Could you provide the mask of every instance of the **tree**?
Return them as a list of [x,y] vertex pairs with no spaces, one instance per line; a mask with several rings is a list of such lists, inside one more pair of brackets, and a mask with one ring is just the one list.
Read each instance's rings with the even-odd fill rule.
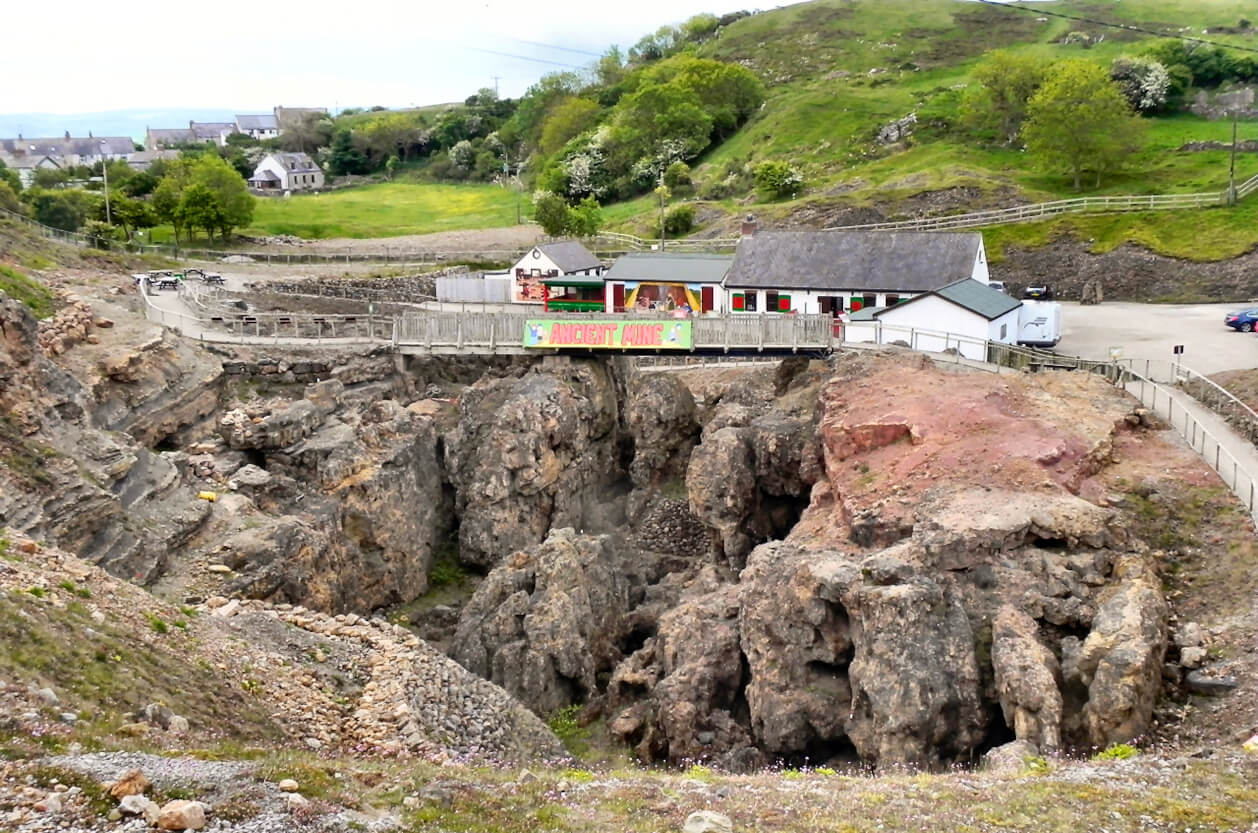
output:
[[560,196],[551,192],[539,192],[534,198],[534,215],[535,219],[547,235],[554,237],[563,235],[568,228],[569,218],[569,208],[565,200]]
[[387,178],[391,181],[395,176],[400,164],[398,156],[392,155],[387,160],[385,164]]
[[343,126],[338,128],[332,138],[329,159],[329,170],[335,175],[352,175],[368,173],[370,169],[367,160],[354,144],[350,128]]
[[597,102],[586,98],[569,97],[556,104],[544,121],[538,148],[544,155],[550,155],[559,151],[572,139],[591,128],[597,123],[601,110]]
[[695,217],[694,206],[687,204],[683,204],[670,209],[665,216],[663,222],[665,234],[669,237],[677,238],[693,230]]
[[663,174],[663,184],[674,192],[679,193],[693,189],[690,166],[679,160],[668,165]]
[[1029,150],[1047,166],[1064,168],[1072,173],[1075,190],[1079,190],[1082,171],[1094,171],[1099,185],[1102,173],[1120,166],[1124,158],[1134,150],[1138,142],[1140,127],[1122,93],[1101,66],[1086,60],[1068,60],[1055,65],[1052,78],[1045,82],[1028,104],[1026,121],[1022,133]]
[[179,224],[190,230],[201,228],[207,232],[207,236],[212,240],[215,230],[219,228],[222,220],[219,206],[214,194],[205,184],[197,182],[184,189],[175,212],[179,220]]
[[1115,82],[1133,110],[1142,113],[1151,113],[1161,109],[1166,105],[1171,84],[1171,79],[1166,67],[1153,59],[1123,56],[1112,61],[1109,76]]
[[574,236],[586,238],[595,236],[602,227],[604,220],[600,204],[592,196],[588,196],[577,205],[568,209],[568,217],[567,232]]
[[182,187],[176,176],[169,175],[162,178],[153,192],[151,201],[155,215],[160,221],[170,223],[173,227],[177,246],[179,242],[180,231],[183,226],[182,218],[178,211],[181,197]]
[[21,214],[25,213],[21,202],[16,191],[10,185],[8,179],[0,179],[0,208],[10,212]]
[[122,227],[127,239],[131,239],[137,229],[150,228],[157,224],[157,218],[153,208],[148,202],[119,195],[115,195],[112,200],[112,217],[117,224]]
[[151,194],[158,185],[159,178],[150,171],[138,171],[124,183],[121,189],[123,193],[133,197],[142,197]]
[[633,159],[639,158],[650,153],[664,142],[677,140],[683,149],[681,158],[687,159],[696,156],[709,145],[714,120],[704,109],[698,95],[692,90],[675,82],[646,86],[622,100],[618,108],[616,136],[630,151]]
[[1047,77],[1049,67],[1033,56],[1001,50],[993,51],[977,65],[973,74],[979,86],[968,93],[962,106],[963,119],[973,127],[995,130],[1004,143],[1014,144],[1027,113],[1028,103]]
[[53,190],[32,186],[24,191],[21,196],[22,201],[30,207],[32,216],[42,224],[67,231],[77,231],[87,220],[96,216],[103,205],[103,200],[99,194],[80,189],[59,189]]
[[16,171],[9,169],[3,160],[0,160],[0,182],[7,184],[14,194],[20,193],[22,189],[22,185],[20,177]]
[[60,187],[69,181],[70,177],[70,172],[62,168],[37,168],[32,177],[32,185],[37,187],[49,189]]

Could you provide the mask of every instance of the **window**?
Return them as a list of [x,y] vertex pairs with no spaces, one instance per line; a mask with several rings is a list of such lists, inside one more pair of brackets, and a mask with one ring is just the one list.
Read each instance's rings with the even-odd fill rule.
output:
[[779,293],[776,291],[766,291],[765,296],[765,311],[770,312],[774,312],[778,310],[779,302]]
[[818,296],[819,309],[822,314],[838,315],[844,311],[843,300],[841,296]]
[[1000,330],[1000,336],[999,336],[1001,340],[1005,339],[1007,335],[1007,324],[1002,322]]
[[895,294],[887,294],[885,306],[889,307],[894,305],[900,302],[900,296]]
[[866,294],[862,296],[862,308],[876,307],[877,303],[877,296],[873,294]]
[[745,292],[745,311],[752,312],[756,312],[758,308],[758,292]]

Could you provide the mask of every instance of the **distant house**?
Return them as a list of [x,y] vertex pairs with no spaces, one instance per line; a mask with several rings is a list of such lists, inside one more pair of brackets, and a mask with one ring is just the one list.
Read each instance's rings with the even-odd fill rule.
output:
[[605,269],[603,263],[583,245],[576,241],[560,241],[536,245],[527,252],[511,267],[503,272],[486,273],[486,277],[509,276],[514,280],[512,299],[515,303],[543,303],[545,294],[543,280],[575,275],[596,277],[602,275]]
[[[845,332],[845,340],[882,343],[905,342],[915,349],[936,352],[955,349],[962,355],[975,360],[988,360],[984,342],[1015,344],[1018,338],[1019,316],[1022,302],[988,286],[985,282],[966,277],[894,305],[854,312]],[[963,339],[949,338],[949,334]]]
[[128,165],[136,170],[145,171],[149,169],[155,161],[162,160],[168,161],[178,158],[179,152],[175,150],[158,149],[134,152],[128,160]]
[[274,114],[259,114],[255,115],[235,115],[235,131],[259,140],[273,138],[279,135],[278,120]]
[[753,228],[740,239],[725,286],[728,308],[734,312],[785,312],[838,314],[867,307],[888,307],[963,278],[972,278],[985,283],[989,274],[982,237],[979,233],[879,232],[812,231],[756,232]]
[[286,153],[275,152],[267,154],[258,164],[249,180],[250,186],[256,190],[281,192],[286,191],[319,190],[324,186],[324,175],[322,171],[307,154],[298,152]]
[[146,128],[145,141],[146,150],[154,150],[173,147],[196,142],[195,133],[190,129],[184,128]]
[[14,139],[0,139],[0,159],[4,160],[7,166],[17,171],[25,184],[29,184],[36,170],[43,168],[64,168],[77,165],[92,165],[107,160],[118,160],[127,161],[135,152],[135,143],[128,137],[95,137],[90,134],[86,137],[73,137],[68,132],[61,138],[27,138],[20,135]]
[[688,309],[697,313],[721,312],[726,309],[722,284],[734,261],[730,256],[711,254],[682,254],[643,252],[626,254],[618,259],[604,276],[606,297],[606,310],[610,312]]

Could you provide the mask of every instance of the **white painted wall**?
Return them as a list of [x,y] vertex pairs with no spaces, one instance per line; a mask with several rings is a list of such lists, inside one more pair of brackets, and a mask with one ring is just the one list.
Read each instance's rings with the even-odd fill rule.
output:
[[[1006,338],[999,339],[1011,343],[1017,334],[1017,309],[992,322],[977,314],[937,296],[928,296],[909,304],[893,307],[880,314],[872,327],[861,322],[849,323],[844,337],[854,341],[869,341],[886,344],[902,340],[915,349],[931,352],[942,352],[948,349],[956,349],[965,357],[977,360],[986,360],[985,340],[998,340],[991,335],[1000,331],[1000,322],[1006,325]],[[960,340],[949,336],[962,336]]]
[[[788,294],[791,299],[791,309],[801,314],[821,314],[820,297],[842,297],[844,310],[850,310],[852,297],[862,297],[865,292],[818,290],[807,291],[803,290],[779,290],[779,294]],[[778,310],[765,310],[765,290],[740,290],[732,288],[722,289],[725,306],[732,310],[732,295],[739,293],[748,294],[754,291],[757,295],[757,308],[754,313],[780,311]],[[875,306],[886,306],[888,293],[870,293],[876,296]],[[903,300],[922,293],[909,293],[893,293]]]
[[[324,175],[320,170],[296,172],[291,171],[273,154],[267,154],[255,168],[255,177],[259,171],[269,170],[281,179],[280,190],[314,190],[322,188],[324,184]],[[311,181],[305,181],[308,176]]]
[[985,246],[980,236],[980,242],[973,271],[971,277],[986,284],[989,279],[989,271],[988,264],[985,252]]

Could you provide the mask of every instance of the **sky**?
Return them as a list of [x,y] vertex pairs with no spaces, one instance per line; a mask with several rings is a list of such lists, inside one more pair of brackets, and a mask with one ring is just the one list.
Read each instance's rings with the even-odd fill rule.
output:
[[[0,59],[0,114],[79,114],[126,110],[136,115],[170,116],[164,111],[267,112],[274,106],[412,106],[462,100],[480,88],[497,86],[503,97],[517,97],[544,73],[587,64],[614,42],[626,50],[645,33],[704,11],[720,14],[748,6],[731,0],[639,0],[607,3],[588,0],[534,0],[530,2],[467,0],[367,0],[361,3],[313,0],[291,5],[228,0],[200,3],[181,2],[114,7],[87,0],[64,0],[52,23],[41,3],[15,3],[4,12],[6,36]],[[13,123],[13,118],[2,118],[0,136]]]

